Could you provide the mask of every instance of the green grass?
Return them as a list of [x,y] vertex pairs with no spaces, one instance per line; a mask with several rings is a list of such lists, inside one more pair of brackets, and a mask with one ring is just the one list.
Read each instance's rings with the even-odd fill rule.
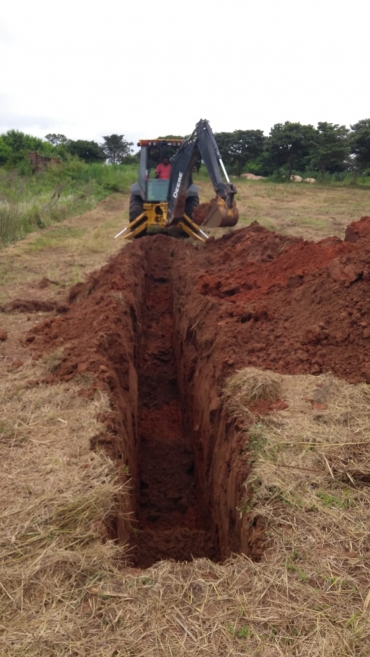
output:
[[326,226],[326,222],[324,220],[307,217],[304,217],[300,219],[300,224],[304,226],[307,226],[316,227],[320,229],[323,228],[323,230]]
[[[76,159],[52,167],[33,176],[0,168],[0,248],[21,239],[31,232],[40,231],[53,224],[91,209],[110,193],[117,192],[127,194],[131,184],[137,180],[138,165],[123,165],[87,164]],[[242,178],[233,180],[238,190],[236,199],[240,215],[239,226],[248,225],[255,220],[268,229],[310,238],[323,237],[330,234],[344,235],[345,226],[369,212],[368,196],[370,177],[359,177],[356,181],[349,175],[343,177],[327,176],[313,185],[269,179],[256,182]],[[194,182],[199,185],[201,201],[207,201],[215,195],[206,170],[203,165],[200,172],[194,175]]]
[[60,226],[51,233],[49,231],[47,235],[40,235],[33,240],[28,246],[28,251],[41,251],[45,249],[60,246],[64,240],[72,238],[79,238],[83,236],[86,231],[82,228]]
[[31,176],[22,176],[18,172],[0,169],[0,248],[24,237],[31,232],[42,229],[65,218],[82,213],[90,209],[109,194],[113,192],[127,193],[131,184],[137,179],[137,166],[127,166],[96,164],[89,165],[73,160]]

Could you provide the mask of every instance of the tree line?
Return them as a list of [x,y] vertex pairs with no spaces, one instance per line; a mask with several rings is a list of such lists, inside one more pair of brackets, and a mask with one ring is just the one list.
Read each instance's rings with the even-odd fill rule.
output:
[[[370,175],[370,118],[359,121],[348,128],[342,125],[325,122],[319,122],[316,127],[295,122],[276,123],[267,136],[260,130],[236,130],[232,132],[220,132],[215,135],[223,160],[230,173],[239,176],[244,172],[265,176],[276,174],[290,176],[294,173],[309,175],[341,174]],[[94,141],[68,139],[65,135],[53,133],[47,135],[44,140],[13,129],[0,136],[0,166],[23,168],[26,164],[26,156],[29,151],[37,151],[40,155],[53,156],[65,159],[76,157],[88,163],[97,162],[108,162],[112,164],[121,164],[137,162],[137,155],[132,152],[133,143],[126,140],[124,135],[116,135],[104,136],[101,144]]]
[[370,175],[370,119],[364,119],[351,126],[349,131],[346,126],[325,122],[319,122],[316,128],[311,125],[305,125],[298,122],[288,122],[275,124],[267,137],[261,130],[238,130],[228,133],[224,132],[216,133],[216,140],[225,164],[230,172],[238,176],[244,171],[264,176],[269,176],[277,172],[290,177],[292,173],[317,174],[322,175],[346,172],[358,175]]
[[108,136],[104,136],[101,144],[94,141],[84,140],[72,140],[61,134],[51,133],[45,136],[45,140],[29,135],[17,130],[12,129],[0,136],[0,165],[9,168],[17,168],[26,172],[29,165],[27,154],[32,151],[36,151],[40,155],[58,158],[62,160],[66,160],[72,157],[76,157],[88,163],[102,162],[108,162],[112,164],[118,164],[136,162],[136,158],[132,154],[133,143],[126,140],[124,136],[115,134]]

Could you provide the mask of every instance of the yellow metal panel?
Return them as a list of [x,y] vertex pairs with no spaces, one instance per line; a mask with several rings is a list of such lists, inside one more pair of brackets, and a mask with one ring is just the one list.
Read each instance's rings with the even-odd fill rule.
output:
[[148,223],[145,219],[141,224],[138,225],[126,235],[124,237],[125,239],[129,239],[133,237],[134,237],[142,232],[147,228]]
[[181,229],[191,237],[195,238],[203,242],[206,242],[207,236],[201,231],[200,231],[199,227],[195,224],[185,215],[183,216],[184,221],[180,221],[178,225]]
[[144,210],[146,214],[148,222],[148,225],[167,226],[168,222],[168,203],[164,202],[159,202],[155,203],[144,203]]

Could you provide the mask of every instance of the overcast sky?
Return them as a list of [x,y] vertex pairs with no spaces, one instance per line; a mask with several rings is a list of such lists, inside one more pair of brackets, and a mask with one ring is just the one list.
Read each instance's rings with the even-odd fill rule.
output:
[[214,131],[231,131],[237,129],[263,129],[267,135],[273,124],[289,120],[315,124],[324,121],[348,125],[370,116],[369,0],[223,0],[39,0],[2,0],[0,16],[0,133],[15,128],[43,138],[48,132],[61,133],[72,139],[102,140],[102,135],[123,134],[131,141],[167,134],[189,134],[200,117],[208,119]]

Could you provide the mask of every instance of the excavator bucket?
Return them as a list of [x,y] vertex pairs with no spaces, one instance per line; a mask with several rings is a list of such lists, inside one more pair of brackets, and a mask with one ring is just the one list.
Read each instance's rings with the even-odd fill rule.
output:
[[206,226],[211,228],[220,227],[231,227],[237,224],[239,214],[235,202],[233,202],[229,208],[224,200],[218,195],[208,203],[203,203],[196,208],[193,213],[193,221],[200,226]]

